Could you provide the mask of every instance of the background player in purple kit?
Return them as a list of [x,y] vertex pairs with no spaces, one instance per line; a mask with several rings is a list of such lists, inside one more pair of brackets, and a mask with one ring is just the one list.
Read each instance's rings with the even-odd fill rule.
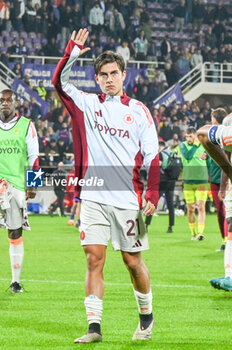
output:
[[[82,201],[81,212],[81,240],[87,259],[86,290],[85,306],[89,325],[88,333],[74,341],[78,343],[88,343],[102,341],[100,324],[102,319],[104,286],[103,271],[105,261],[107,244],[111,237],[113,249],[121,251],[124,263],[129,271],[140,316],[140,321],[132,339],[147,339],[151,338],[154,323],[152,311],[152,296],[149,273],[141,255],[142,250],[148,249],[148,242],[142,215],[142,208],[145,215],[152,215],[155,211],[158,202],[159,172],[158,140],[156,130],[149,111],[142,103],[127,96],[123,91],[123,83],[126,77],[125,63],[121,55],[110,51],[103,52],[95,61],[94,65],[96,81],[102,91],[101,95],[87,94],[80,91],[70,82],[69,77],[72,66],[78,58],[91,48],[83,48],[89,34],[87,29],[80,29],[78,33],[73,32],[71,39],[66,48],[64,57],[59,62],[53,78],[53,82],[60,97],[72,117],[72,122],[75,162],[76,176],[87,180],[90,176],[97,176],[104,181],[104,188],[93,190],[83,187],[79,195]],[[146,166],[148,174],[148,184],[143,203],[142,198],[143,186],[139,174],[142,163]]]

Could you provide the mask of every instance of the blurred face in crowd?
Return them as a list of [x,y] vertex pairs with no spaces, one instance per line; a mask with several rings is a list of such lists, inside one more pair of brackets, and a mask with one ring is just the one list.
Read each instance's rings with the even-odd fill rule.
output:
[[193,133],[189,134],[186,133],[185,137],[187,142],[189,145],[193,145],[193,144],[196,139],[196,134]]
[[126,77],[126,72],[121,72],[120,68],[116,62],[111,62],[113,63],[108,63],[102,66],[98,74],[95,75],[95,78],[103,93],[113,96],[121,96],[123,93],[123,83]]
[[10,90],[5,90],[0,93],[0,118],[5,124],[5,122],[9,122],[15,115],[15,111],[17,104],[17,98],[14,92]]

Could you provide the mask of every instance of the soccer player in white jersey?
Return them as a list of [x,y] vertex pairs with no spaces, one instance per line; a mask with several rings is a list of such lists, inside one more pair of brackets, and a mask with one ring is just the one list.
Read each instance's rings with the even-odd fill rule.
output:
[[11,289],[12,293],[22,293],[22,288],[20,282],[20,277],[22,268],[24,253],[24,248],[22,234],[22,229],[30,230],[27,215],[26,198],[35,198],[35,193],[32,189],[28,189],[25,194],[25,175],[26,167],[28,166],[35,170],[38,169],[39,161],[38,155],[39,151],[37,135],[34,125],[30,120],[19,116],[16,112],[17,100],[17,96],[15,92],[7,89],[0,92],[0,184],[0,227],[4,228],[8,228],[8,234],[10,245],[9,251],[12,271],[12,276]]
[[[87,181],[93,175],[103,180],[104,188],[99,187],[94,190],[83,187],[79,195],[82,201],[81,212],[81,242],[87,258],[87,268],[85,288],[86,292],[85,305],[89,327],[87,334],[75,340],[76,343],[89,343],[102,341],[101,328],[100,324],[102,319],[104,286],[103,271],[107,245],[110,238],[114,249],[121,251],[123,260],[129,272],[133,286],[140,317],[140,321],[132,339],[147,339],[151,338],[154,321],[152,311],[152,296],[149,273],[141,255],[142,250],[148,249],[148,242],[142,215],[142,208],[145,215],[151,215],[155,212],[159,195],[159,162],[157,133],[149,111],[141,102],[130,98],[123,92],[123,83],[126,77],[125,62],[120,54],[109,51],[102,53],[95,61],[94,65],[96,81],[102,91],[100,95],[84,93],[76,88],[71,82],[69,77],[72,66],[80,56],[90,49],[83,47],[89,35],[87,29],[80,29],[78,33],[74,31],[66,48],[64,56],[58,64],[53,79],[53,83],[61,99],[71,115],[73,136],[76,176]],[[148,186],[142,202],[143,185],[140,179],[139,171],[143,163],[146,167],[148,174]]]
[[[232,152],[232,114],[230,114],[223,119],[222,125],[206,126],[203,127],[198,130],[198,136],[199,140],[203,145],[209,154],[218,164],[223,169],[219,194],[219,199],[224,200],[226,214],[226,218],[228,225],[228,235],[225,250],[224,257],[225,277],[215,278],[210,280],[211,285],[215,288],[227,291],[232,291],[232,183],[231,185],[232,177],[231,152]],[[225,191],[226,175],[230,178],[226,189]]]

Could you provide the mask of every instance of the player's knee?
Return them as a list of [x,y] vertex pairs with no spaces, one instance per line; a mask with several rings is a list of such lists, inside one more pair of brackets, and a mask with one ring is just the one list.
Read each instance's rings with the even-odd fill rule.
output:
[[126,266],[130,271],[136,271],[141,264],[141,258],[139,254],[139,256],[130,254],[123,254],[123,259],[124,263]]
[[22,235],[22,227],[21,227],[17,229],[9,229],[8,231],[8,235],[9,239],[17,239],[21,237]]
[[87,268],[90,272],[98,270],[102,270],[104,266],[104,257],[102,257],[98,255],[92,254],[87,254]]
[[198,210],[202,212],[206,211],[205,210],[205,202],[203,201],[199,201],[198,204]]
[[192,204],[188,204],[187,209],[188,209],[188,213],[195,213],[195,203],[190,203]]

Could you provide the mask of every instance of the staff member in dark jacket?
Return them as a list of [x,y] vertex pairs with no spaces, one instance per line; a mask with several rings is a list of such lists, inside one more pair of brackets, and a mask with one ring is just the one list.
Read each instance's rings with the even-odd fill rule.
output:
[[63,162],[60,162],[59,161],[57,170],[56,170],[52,173],[54,189],[55,195],[57,196],[57,200],[53,203],[51,205],[49,209],[49,214],[52,216],[56,209],[59,207],[60,209],[61,216],[65,216],[64,211],[63,204],[65,193],[66,186],[63,185],[63,180],[66,179],[66,174],[64,170],[64,166]]
[[[160,171],[160,180],[159,195],[159,199],[164,193],[166,198],[167,206],[169,213],[169,225],[167,231],[167,233],[171,233],[173,232],[174,220],[175,217],[174,212],[174,192],[175,184],[176,180],[170,179],[168,175],[165,173],[165,169],[168,159],[170,153],[172,153],[170,149],[165,147],[167,146],[166,145],[164,141],[159,141],[159,149]],[[152,215],[146,217],[145,224],[147,229],[150,224],[152,219]]]

